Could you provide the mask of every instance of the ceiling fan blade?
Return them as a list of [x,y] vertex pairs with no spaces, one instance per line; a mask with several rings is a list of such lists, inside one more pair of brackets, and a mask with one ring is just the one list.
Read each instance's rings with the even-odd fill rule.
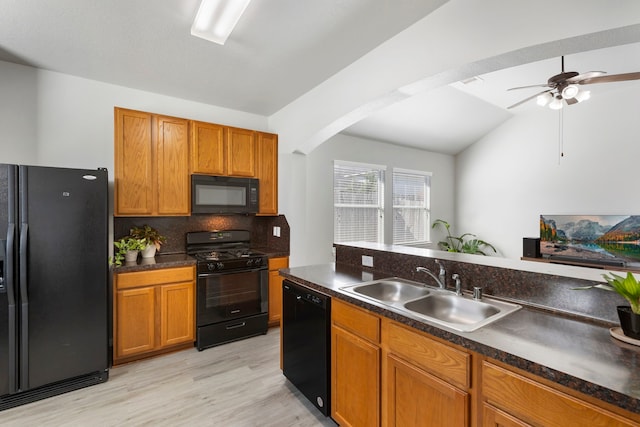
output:
[[568,78],[566,81],[569,83],[579,83],[582,81],[596,77],[602,76],[602,75],[606,74],[606,72],[600,71],[588,71],[590,72],[583,73],[571,78]]
[[587,84],[614,82],[636,80],[640,79],[640,72],[634,72],[632,73],[628,73],[602,76],[585,79],[578,82],[576,82],[582,85]]
[[543,91],[531,96],[524,99],[515,104],[511,105],[512,106],[507,107],[507,109],[511,109],[525,103],[530,100],[535,98],[538,96],[552,91],[554,89],[550,89]]
[[551,87],[547,84],[538,84],[536,85],[529,85],[527,86],[515,87],[507,89],[508,91],[515,90],[531,88],[544,87]]

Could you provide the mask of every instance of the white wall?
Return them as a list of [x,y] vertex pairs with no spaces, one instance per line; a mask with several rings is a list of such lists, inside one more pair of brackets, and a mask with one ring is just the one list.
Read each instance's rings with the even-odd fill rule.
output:
[[[448,155],[433,153],[345,135],[338,134],[321,145],[307,156],[298,155],[305,163],[306,201],[305,211],[295,216],[293,225],[289,220],[292,229],[291,266],[328,262],[332,262],[333,228],[333,161],[338,160],[360,162],[387,166],[389,173],[393,167],[432,172],[432,192],[431,197],[433,218],[452,218],[454,210],[454,158]],[[287,194],[290,188],[298,188],[300,184],[286,179],[280,181],[280,191]],[[391,184],[391,174],[387,173],[386,192],[390,194]],[[302,214],[305,220],[305,224],[295,224],[295,219]],[[385,224],[391,225],[391,212],[386,214]]]
[[534,109],[530,114],[514,117],[456,157],[456,233],[471,232],[494,244],[503,256],[516,259],[522,256],[522,238],[539,236],[539,214],[640,214],[640,198],[638,194],[640,147],[640,86],[632,83],[615,83],[605,88],[599,85],[592,86],[592,98],[586,102],[564,108],[564,157],[559,158],[559,112],[547,109]]
[[29,163],[35,161],[37,148],[37,124],[35,120],[37,116],[37,70],[33,68],[0,61],[0,163]]
[[3,130],[0,135],[1,161],[5,163],[16,163],[66,167],[88,168],[107,167],[112,181],[114,159],[113,110],[115,106],[260,130],[268,130],[266,117],[166,96],[49,71],[41,70],[0,61],[0,118]]

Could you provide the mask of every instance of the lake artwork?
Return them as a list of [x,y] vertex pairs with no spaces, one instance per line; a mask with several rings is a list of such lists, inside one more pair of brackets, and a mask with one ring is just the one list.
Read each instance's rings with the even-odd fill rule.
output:
[[624,267],[632,265],[640,265],[640,215],[540,215],[540,250],[543,257],[563,259],[569,260],[573,259],[591,263]]

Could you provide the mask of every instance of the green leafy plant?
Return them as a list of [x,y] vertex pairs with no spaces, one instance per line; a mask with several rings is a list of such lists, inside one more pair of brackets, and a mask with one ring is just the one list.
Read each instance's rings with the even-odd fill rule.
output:
[[432,229],[441,226],[445,228],[447,233],[446,241],[437,242],[440,248],[449,252],[456,252],[473,254],[486,255],[483,251],[484,248],[491,248],[495,254],[497,251],[494,246],[484,240],[478,239],[476,235],[471,233],[466,233],[459,236],[452,236],[450,230],[450,224],[444,220],[436,219],[432,225]]
[[121,266],[122,262],[125,258],[125,254],[129,251],[135,251],[144,249],[148,243],[145,239],[142,239],[130,236],[126,236],[114,242],[114,246],[118,249],[114,252],[114,256],[109,258],[109,265]]
[[597,288],[616,292],[629,302],[633,313],[640,314],[640,282],[633,276],[631,272],[627,272],[626,278],[625,277],[611,273],[609,277],[606,273],[602,275],[607,282],[607,284],[599,284],[591,286],[573,288],[577,290],[583,290]]
[[142,227],[133,226],[130,231],[130,236],[140,239],[144,239],[147,243],[155,245],[157,250],[160,250],[161,245],[166,242],[166,238],[159,233],[156,229],[146,224]]

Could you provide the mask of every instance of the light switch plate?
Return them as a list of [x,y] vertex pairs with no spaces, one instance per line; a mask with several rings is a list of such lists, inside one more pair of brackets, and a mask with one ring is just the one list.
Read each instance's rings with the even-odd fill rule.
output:
[[281,228],[278,226],[274,226],[273,229],[273,236],[278,237],[280,237]]
[[367,256],[363,255],[362,258],[362,265],[368,267],[373,267],[373,257],[371,256]]

